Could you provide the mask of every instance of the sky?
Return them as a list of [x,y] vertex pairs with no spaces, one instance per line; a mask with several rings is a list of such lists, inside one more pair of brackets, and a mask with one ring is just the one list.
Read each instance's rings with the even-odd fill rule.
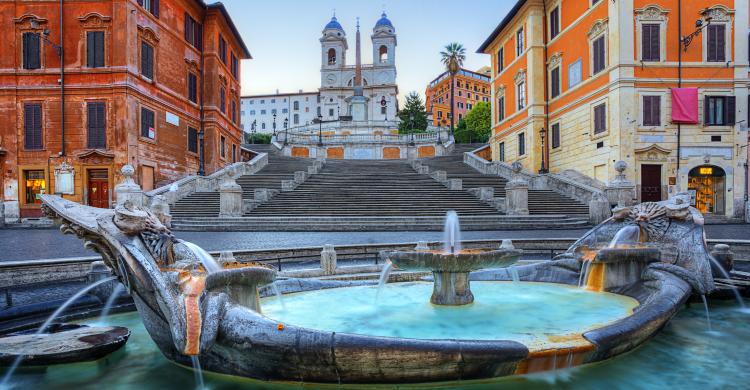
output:
[[354,65],[356,18],[360,16],[363,64],[372,63],[372,53],[370,37],[372,30],[384,9],[396,30],[398,44],[396,51],[397,79],[401,102],[406,94],[414,90],[423,95],[426,85],[444,70],[438,53],[450,42],[459,42],[468,50],[464,68],[475,70],[490,64],[490,56],[475,52],[517,0],[474,0],[470,1],[420,0],[222,0],[254,58],[242,62],[242,95],[282,92],[315,91],[320,87],[320,38],[323,29],[335,11],[337,18],[344,28],[349,42],[347,62]]

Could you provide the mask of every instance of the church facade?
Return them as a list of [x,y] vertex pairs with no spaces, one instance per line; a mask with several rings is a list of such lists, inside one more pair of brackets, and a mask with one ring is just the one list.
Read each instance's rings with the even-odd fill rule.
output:
[[[361,64],[361,80],[366,106],[365,118],[370,121],[394,121],[398,110],[397,96],[399,91],[396,82],[397,73],[395,64],[397,40],[395,28],[384,12],[373,28],[371,38],[373,64]],[[320,97],[321,112],[324,121],[333,121],[345,117],[352,117],[351,104],[356,84],[357,65],[347,65],[346,56],[349,48],[345,31],[335,16],[324,28],[321,39],[321,80]],[[356,31],[359,35],[359,24]]]

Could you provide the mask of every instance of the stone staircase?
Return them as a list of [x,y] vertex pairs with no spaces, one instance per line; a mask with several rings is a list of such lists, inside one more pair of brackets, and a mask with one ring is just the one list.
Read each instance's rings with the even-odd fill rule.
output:
[[[457,145],[453,153],[449,156],[431,158],[421,160],[422,164],[430,167],[430,172],[439,171],[445,171],[448,179],[461,179],[463,188],[466,191],[474,188],[485,187],[490,187],[494,189],[494,197],[505,198],[505,186],[508,180],[499,176],[482,174],[463,162],[463,151],[467,152],[476,149],[477,145]],[[566,215],[587,218],[589,212],[588,206],[551,190],[529,190],[528,197],[528,206],[530,215]]]

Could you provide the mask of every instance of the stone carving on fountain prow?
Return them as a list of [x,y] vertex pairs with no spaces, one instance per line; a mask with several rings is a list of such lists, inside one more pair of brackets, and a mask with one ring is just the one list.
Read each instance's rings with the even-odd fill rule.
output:
[[169,228],[149,209],[126,202],[113,210],[93,208],[68,201],[56,196],[44,195],[42,207],[46,215],[60,223],[62,233],[76,235],[85,241],[85,246],[98,252],[106,263],[130,292],[150,334],[165,355],[179,361],[181,356],[198,355],[212,347],[215,342],[221,320],[229,302],[260,311],[257,286],[271,283],[276,278],[276,270],[254,263],[237,263],[225,264],[225,269],[209,274],[196,253],[184,242],[174,237]]

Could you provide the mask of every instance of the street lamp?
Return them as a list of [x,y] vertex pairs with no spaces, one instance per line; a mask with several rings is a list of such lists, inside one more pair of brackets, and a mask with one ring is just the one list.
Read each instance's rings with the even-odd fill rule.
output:
[[539,133],[540,134],[541,144],[541,167],[539,171],[540,174],[543,174],[548,173],[548,169],[546,168],[545,159],[545,142],[546,130],[542,127]]
[[285,136],[284,145],[287,145],[288,143],[288,122],[289,120],[287,116],[284,121],[284,126]]
[[199,152],[199,168],[198,175],[200,176],[204,176],[205,174],[205,166],[204,143],[204,137],[205,139],[204,131],[202,128],[198,134],[199,144],[200,149]]
[[273,130],[273,137],[276,137],[276,119],[277,115],[275,112],[273,115],[273,122],[272,126]]
[[252,124],[251,125],[251,144],[254,144],[255,137],[256,131],[257,120],[253,120]]
[[409,125],[411,136],[411,143],[413,147],[415,144],[413,122],[414,119],[413,114],[410,113],[409,116]]
[[321,114],[318,115],[319,125],[319,139],[318,146],[322,146],[323,145],[322,138],[322,126],[323,118]]
[[706,24],[701,18],[696,21],[696,30],[692,33],[684,37],[681,37],[680,41],[683,47],[684,51],[687,51],[694,38],[698,36],[704,28],[707,28],[711,24],[712,18],[707,16],[706,20]]

